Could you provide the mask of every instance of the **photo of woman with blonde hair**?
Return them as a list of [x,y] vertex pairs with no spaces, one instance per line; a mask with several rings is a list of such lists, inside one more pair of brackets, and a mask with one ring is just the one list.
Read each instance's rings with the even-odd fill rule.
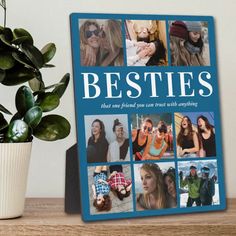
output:
[[144,163],[140,168],[140,176],[142,184],[142,187],[143,193],[138,194],[137,199],[137,210],[156,209],[161,209],[166,207],[166,198],[164,190],[164,184],[162,172],[159,166],[155,163]]

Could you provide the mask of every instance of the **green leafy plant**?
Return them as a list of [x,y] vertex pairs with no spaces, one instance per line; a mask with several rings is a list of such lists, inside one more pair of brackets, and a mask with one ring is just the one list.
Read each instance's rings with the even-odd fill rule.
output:
[[[46,141],[53,141],[67,137],[70,132],[70,123],[62,116],[51,114],[44,116],[44,114],[53,110],[58,107],[60,103],[60,99],[64,93],[68,85],[70,77],[68,73],[63,76],[59,83],[48,86],[45,85],[42,74],[42,69],[54,67],[50,62],[56,53],[56,47],[54,43],[49,43],[40,50],[34,44],[33,36],[26,30],[21,28],[11,29],[6,26],[6,4],[5,0],[1,0],[0,3],[4,10],[4,26],[0,26],[0,84],[3,86],[14,86],[23,85],[16,91],[15,99],[16,113],[12,114],[9,110],[0,103],[0,142],[27,142],[32,141],[33,136]],[[10,122],[4,117],[11,115]]]

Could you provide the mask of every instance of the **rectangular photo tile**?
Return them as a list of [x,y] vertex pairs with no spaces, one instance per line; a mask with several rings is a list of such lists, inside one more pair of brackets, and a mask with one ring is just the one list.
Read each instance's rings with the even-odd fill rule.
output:
[[174,158],[173,140],[172,125],[172,117],[171,113],[162,113],[158,114],[132,114],[131,117],[132,141],[132,145],[133,157],[135,161],[146,160],[162,160]]
[[116,213],[133,211],[132,190],[132,185],[131,170],[130,165],[125,165],[115,164],[117,165],[92,166],[88,167],[88,176],[89,194],[89,198],[90,212],[92,215],[108,213]]
[[134,165],[135,183],[136,205],[136,210],[138,211],[151,210],[155,210],[169,208],[173,208],[177,207],[177,200],[176,181],[175,166],[174,162],[157,163],[155,162],[145,162],[143,163]]
[[177,145],[177,156],[180,158],[215,157],[216,155],[216,142],[215,133],[214,116],[214,112],[184,112],[180,113],[175,113],[175,125]]
[[123,114],[123,115],[116,114],[118,115],[105,115],[89,116],[85,116],[85,128],[86,134],[85,132],[87,159],[87,163],[110,162],[130,161],[130,152],[129,141],[128,124],[127,115]]
[[168,63],[167,47],[166,26],[166,22],[157,20],[125,20],[126,39],[126,43],[127,65],[130,66],[166,66]]
[[218,172],[217,160],[199,160],[197,161],[182,161],[178,162],[179,191],[180,193],[180,207],[199,207],[206,206],[219,205],[220,203],[219,191]]
[[169,29],[170,46],[171,62],[171,66],[210,66],[210,54],[209,50],[210,50],[209,44],[208,33],[208,23],[204,21],[182,21],[179,20],[175,21],[168,21]]
[[124,66],[124,57],[122,39],[122,25],[121,20],[109,19],[80,19],[79,22],[80,51],[80,60],[81,66]]

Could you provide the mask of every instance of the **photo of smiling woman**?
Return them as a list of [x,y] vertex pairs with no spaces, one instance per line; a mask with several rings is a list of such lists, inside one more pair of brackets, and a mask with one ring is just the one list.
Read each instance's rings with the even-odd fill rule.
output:
[[183,116],[180,123],[180,129],[177,136],[177,156],[180,157],[186,157],[184,158],[191,157],[197,157],[200,147],[198,134],[197,133],[193,128],[191,119],[187,116]]
[[147,144],[149,139],[151,139],[151,135],[153,127],[153,124],[151,119],[147,117],[147,118],[144,119],[140,126],[140,128],[134,129],[132,131],[132,139],[133,155],[135,156],[135,160],[138,161],[141,159],[140,156],[140,152],[143,151]]
[[[176,185],[170,185],[170,183],[164,178],[164,174],[167,173],[170,168],[174,168],[174,163],[170,162],[162,163],[152,163],[148,162],[150,163],[137,164],[134,166],[135,180],[136,202],[136,210],[149,210],[166,208],[171,207],[176,207],[176,189],[171,188]],[[170,196],[173,195],[174,203],[170,201]],[[175,184],[175,176],[175,174],[173,178]],[[169,184],[169,188],[168,185]]]
[[114,122],[113,127],[112,129],[115,135],[116,139],[112,142],[109,145],[107,160],[110,162],[121,161],[127,161],[129,157],[130,159],[129,144],[129,139],[125,137],[127,135],[124,129],[124,125],[118,120],[120,119],[115,119]]
[[110,20],[94,19],[81,19],[79,23],[80,23],[80,50],[81,66],[123,66],[124,64],[123,54],[122,35],[121,31],[122,29],[121,21],[109,19]]
[[91,135],[88,141],[87,148],[87,159],[88,163],[99,162],[107,162],[107,157],[108,145],[109,145],[107,140],[106,137],[105,127],[103,122],[99,119],[95,119],[92,123],[91,128]]

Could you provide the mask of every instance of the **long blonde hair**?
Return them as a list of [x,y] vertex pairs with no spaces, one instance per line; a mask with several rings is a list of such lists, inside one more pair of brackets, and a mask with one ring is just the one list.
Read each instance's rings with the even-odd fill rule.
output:
[[164,185],[162,172],[160,168],[157,164],[153,163],[144,163],[141,167],[141,169],[147,172],[153,176],[155,177],[156,183],[156,187],[154,192],[152,193],[151,194],[153,194],[156,201],[155,207],[152,207],[151,205],[150,198],[150,193],[148,193],[140,194],[137,200],[141,207],[145,209],[158,209],[165,208],[166,206],[166,201],[164,189]]
[[122,32],[122,26],[121,21],[117,20],[115,20],[110,19],[107,23],[106,36],[109,44],[111,48],[112,53],[116,53],[119,49],[119,53],[120,52],[114,62],[114,65],[117,66],[122,66],[124,65],[123,52]]

